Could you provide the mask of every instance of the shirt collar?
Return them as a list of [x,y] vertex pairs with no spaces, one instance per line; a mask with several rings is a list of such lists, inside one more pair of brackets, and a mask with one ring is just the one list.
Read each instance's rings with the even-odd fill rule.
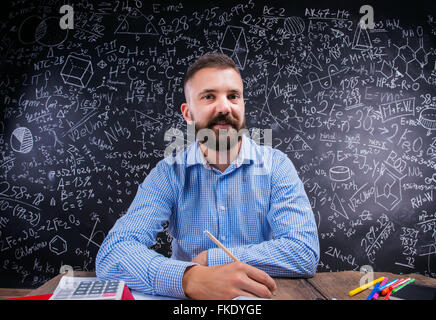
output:
[[[242,138],[242,142],[240,150],[238,156],[235,161],[236,168],[242,165],[242,164],[246,164],[250,163],[250,160],[255,160],[255,153],[253,144],[254,142],[243,133]],[[206,169],[212,169],[211,165],[209,164],[207,160],[204,156],[199,146],[198,140],[196,138],[195,142],[190,145],[187,151],[187,166],[198,164],[202,164]]]

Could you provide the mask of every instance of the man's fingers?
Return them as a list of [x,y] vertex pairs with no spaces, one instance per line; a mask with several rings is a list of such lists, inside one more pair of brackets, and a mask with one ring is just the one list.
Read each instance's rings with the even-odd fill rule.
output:
[[252,279],[248,277],[247,278],[242,288],[242,290],[246,291],[247,293],[251,293],[247,296],[252,296],[252,295],[256,297],[265,298],[269,299],[272,298],[272,293],[270,289],[265,285]]
[[270,292],[273,292],[277,290],[277,287],[275,282],[268,274],[263,271],[252,266],[246,265],[248,266],[247,273],[248,277],[249,277],[255,281],[260,283],[264,285],[268,288]]
[[254,298],[260,298],[260,296],[253,294],[252,293],[247,291],[241,290],[241,294],[237,296],[240,296]]

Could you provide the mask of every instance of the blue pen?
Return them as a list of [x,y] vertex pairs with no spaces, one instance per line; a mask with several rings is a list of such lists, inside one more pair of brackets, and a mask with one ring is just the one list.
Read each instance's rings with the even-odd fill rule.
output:
[[373,297],[376,292],[377,294],[377,290],[380,284],[380,282],[377,282],[374,287],[370,294],[369,295],[366,300],[372,300]]
[[380,292],[386,288],[387,288],[391,285],[397,281],[399,280],[397,279],[395,279],[386,284],[378,288],[377,291]]

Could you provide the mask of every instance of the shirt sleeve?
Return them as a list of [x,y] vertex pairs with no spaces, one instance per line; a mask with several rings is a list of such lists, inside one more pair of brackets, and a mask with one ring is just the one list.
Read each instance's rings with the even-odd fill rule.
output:
[[164,223],[169,220],[174,202],[174,192],[172,188],[166,164],[162,160],[156,167],[152,169],[144,181],[139,187],[136,195],[126,214],[117,221],[103,242],[96,257],[96,275],[102,279],[117,279],[124,280],[128,287],[144,293],[149,294],[186,298],[182,288],[182,278],[186,268],[194,263],[170,259],[149,248],[155,243],[157,233],[163,230]]
[[[268,213],[268,220],[272,233],[272,239],[256,244],[228,248],[239,260],[263,270],[271,276],[296,277],[309,277],[315,274],[319,259],[319,245],[318,232],[311,206],[301,181],[290,159],[280,151],[273,160],[271,179],[270,209]],[[208,265],[216,265],[233,262],[221,249],[217,248],[208,249]]]

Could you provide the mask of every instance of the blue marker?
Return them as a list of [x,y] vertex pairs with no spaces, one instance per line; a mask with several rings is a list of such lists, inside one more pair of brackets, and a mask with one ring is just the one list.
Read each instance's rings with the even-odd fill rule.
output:
[[366,300],[372,300],[373,297],[375,293],[377,293],[378,288],[380,284],[380,282],[377,282],[373,289],[369,295]]
[[389,287],[391,285],[397,281],[399,280],[397,279],[395,279],[386,284],[378,288],[377,291],[380,292],[385,289]]

